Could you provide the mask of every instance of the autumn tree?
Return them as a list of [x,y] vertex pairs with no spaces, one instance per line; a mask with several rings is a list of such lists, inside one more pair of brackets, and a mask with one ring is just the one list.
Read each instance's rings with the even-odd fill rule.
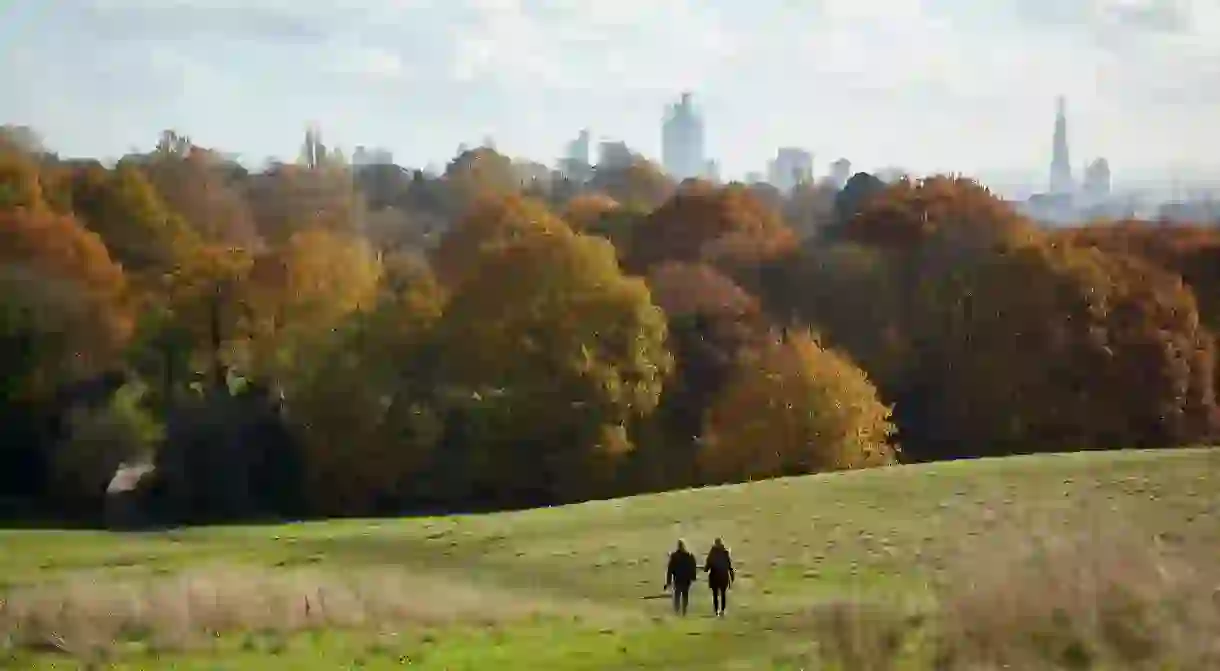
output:
[[703,432],[704,417],[713,400],[719,395],[743,352],[764,342],[767,325],[757,300],[722,273],[705,264],[668,262],[655,266],[649,273],[647,281],[653,300],[666,313],[669,346],[676,363],[674,374],[666,385],[660,405],[644,429],[650,432],[636,459],[638,466],[633,477],[636,484],[650,488],[664,488],[695,484],[699,478],[695,468],[697,440]]
[[859,172],[851,176],[835,196],[833,208],[835,217],[834,224],[836,228],[844,226],[866,207],[873,197],[885,190],[886,184],[881,179],[867,172]]
[[372,309],[348,315],[305,357],[298,357],[282,378],[290,418],[300,431],[306,455],[306,484],[312,509],[322,513],[363,514],[398,511],[412,493],[411,488],[429,461],[443,429],[439,406],[434,401],[428,370],[433,329],[440,318],[444,300],[444,292],[422,266],[409,273],[399,268],[399,283],[385,283]]
[[446,167],[443,177],[445,190],[446,210],[451,217],[463,216],[468,208],[487,197],[504,197],[521,191],[522,185],[512,159],[489,147],[479,147],[460,152]]
[[624,166],[597,166],[588,187],[593,191],[603,193],[628,208],[649,211],[659,206],[672,196],[676,186],[660,167],[643,159],[637,159]]
[[38,164],[29,155],[0,148],[0,210],[19,208],[33,209],[46,207],[41,181],[41,177]]
[[1032,223],[1017,214],[1012,207],[978,183],[966,178],[938,175],[919,180],[902,179],[869,196],[850,220],[844,223],[840,232],[843,240],[895,250],[935,249],[939,256],[967,254],[990,250],[999,246],[1025,243],[1037,237]]
[[1117,221],[1052,231],[1052,239],[1076,246],[1095,248],[1107,252],[1138,256],[1162,268],[1180,275],[1193,290],[1199,303],[1200,315],[1206,325],[1215,333],[1220,333],[1220,229],[1210,226],[1175,224],[1157,224],[1141,221]]
[[191,253],[199,240],[193,229],[166,207],[144,173],[131,165],[121,165],[111,172],[97,163],[78,167],[72,171],[70,179],[72,205],[77,214],[88,228],[99,235],[116,261],[130,274],[137,276],[148,275],[155,277],[172,270],[184,255]]
[[0,497],[44,494],[58,432],[54,427],[63,411],[56,394],[74,383],[86,381],[114,368],[131,329],[125,279],[120,268],[111,261],[101,241],[71,218],[37,207],[0,210]]
[[987,257],[944,276],[925,297],[929,305],[921,311],[919,367],[920,397],[911,401],[920,409],[921,439],[908,445],[914,456],[924,459],[971,455],[1001,455],[1019,452],[1173,446],[1212,438],[1216,425],[1214,341],[1201,325],[1194,297],[1178,277],[1137,258],[1059,245],[1029,245]]
[[822,244],[812,243],[806,245],[797,253],[783,259],[770,268],[762,295],[773,318],[783,323],[791,321],[810,325],[818,331],[824,343],[850,355],[884,392],[894,393],[904,382],[915,357],[907,319],[909,312],[904,305],[916,293],[903,283],[910,276],[887,250],[850,243]]
[[349,166],[325,162],[315,167],[293,164],[273,164],[265,171],[251,178],[248,197],[259,234],[272,244],[281,244],[297,232],[312,229],[323,229],[339,233],[358,234],[364,230],[366,207],[362,194],[356,189]]
[[73,219],[43,210],[16,209],[0,212],[0,268],[5,286],[0,295],[5,319],[6,358],[13,354],[30,365],[5,371],[5,383],[44,393],[57,384],[101,371],[114,363],[114,358],[130,335],[132,324],[125,276],[111,259],[102,241]]
[[165,130],[160,137],[155,149],[150,153],[125,157],[122,162],[143,170],[168,209],[183,218],[195,233],[211,244],[249,246],[257,243],[258,233],[250,207],[245,194],[244,169],[213,150],[195,145],[189,137]]
[[632,421],[654,409],[673,362],[665,347],[665,316],[652,302],[644,281],[623,276],[609,241],[562,229],[550,235],[525,235],[508,244],[487,248],[480,256],[469,279],[458,287],[439,326],[445,384],[463,411],[472,478],[494,492],[497,498],[538,503],[587,498],[607,489],[616,463],[633,447],[626,429]]
[[487,195],[480,198],[460,220],[443,235],[432,257],[438,277],[448,286],[457,286],[469,276],[484,252],[500,248],[528,236],[570,234],[571,230],[567,224],[550,212],[544,202],[514,194],[506,196]]
[[188,361],[192,371],[206,370],[211,387],[220,388],[227,386],[228,371],[234,364],[236,346],[248,338],[250,309],[246,294],[254,256],[247,249],[210,244],[197,247],[164,280],[162,301],[145,316],[146,341],[155,346],[168,368],[163,372],[169,389],[175,388],[188,372],[174,369],[174,362]]
[[632,239],[629,267],[642,270],[662,261],[710,261],[732,267],[755,265],[763,259],[783,252],[795,243],[795,239],[778,214],[759,201],[742,185],[719,187],[705,183],[695,182],[684,186],[667,202],[648,216]]
[[244,297],[249,308],[251,347],[249,369],[274,384],[283,368],[292,366],[296,358],[318,356],[310,349],[324,339],[350,314],[373,308],[382,271],[381,263],[366,240],[351,235],[331,232],[324,229],[308,229],[293,234],[280,249],[265,253],[254,259]]
[[614,199],[604,194],[596,193],[589,193],[575,196],[566,203],[562,211],[563,219],[576,230],[583,232],[595,227],[608,215],[621,209],[621,204]]
[[886,465],[895,462],[895,452],[889,441],[894,429],[889,420],[890,409],[878,400],[877,392],[867,375],[839,352],[825,348],[806,331],[781,337],[742,357],[733,378],[709,412],[700,466],[711,481],[730,482]]

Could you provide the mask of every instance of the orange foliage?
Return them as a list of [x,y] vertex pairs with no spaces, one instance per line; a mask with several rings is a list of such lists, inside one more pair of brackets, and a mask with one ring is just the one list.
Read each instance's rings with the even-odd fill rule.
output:
[[618,201],[604,194],[594,193],[578,195],[567,202],[563,212],[563,217],[575,230],[585,231],[599,223],[606,214],[618,211],[621,207]]
[[809,333],[800,333],[770,342],[743,357],[727,387],[708,413],[704,445],[698,459],[705,474],[711,481],[739,481],[816,472],[886,465],[894,462],[894,453],[888,442],[894,429],[889,420],[890,409],[879,401],[876,390],[866,374],[845,357],[820,345]]
[[[73,367],[83,374],[108,365],[130,336],[133,327],[126,282],[121,268],[113,262],[100,238],[79,225],[73,218],[45,211],[20,208],[0,212],[0,266],[11,269],[23,269],[16,277],[27,277],[36,282],[45,283],[46,287],[31,287],[50,299],[52,284],[63,300],[74,304],[72,310],[81,317],[75,326],[88,332],[59,334],[77,343],[70,355],[80,364]],[[25,300],[20,296],[12,296],[17,300]]]
[[754,263],[792,248],[796,242],[794,233],[786,227],[778,213],[769,208],[743,185],[719,187],[699,182],[685,184],[676,195],[646,218],[633,237],[629,265],[633,269],[642,270],[663,261],[696,261],[707,260],[726,263],[730,265]]
[[904,179],[891,184],[874,197],[868,199],[858,214],[845,222],[842,233],[844,239],[873,246],[909,249],[935,240],[957,249],[986,250],[1000,244],[1026,241],[1033,237],[1034,228],[1009,205],[973,180],[959,177],[934,176],[915,181]]
[[438,277],[446,286],[455,287],[467,278],[483,254],[499,249],[526,236],[535,235],[569,235],[573,232],[565,222],[551,213],[544,202],[517,194],[504,196],[485,196],[480,198],[465,216],[446,232],[435,251],[432,259]]
[[715,315],[749,315],[758,313],[760,306],[756,299],[733,282],[730,278],[708,265],[695,263],[667,262],[656,266],[650,271],[647,280],[654,301],[672,319],[698,314]]

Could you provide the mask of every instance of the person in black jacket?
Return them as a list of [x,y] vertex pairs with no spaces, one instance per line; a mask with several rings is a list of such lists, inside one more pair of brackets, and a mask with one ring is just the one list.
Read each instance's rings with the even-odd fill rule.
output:
[[716,538],[706,558],[703,569],[709,574],[709,585],[712,591],[715,617],[723,617],[727,604],[727,590],[731,583],[735,581],[735,573],[729,553],[720,538]]
[[675,613],[686,614],[689,600],[689,592],[691,584],[696,580],[698,567],[696,560],[693,554],[686,550],[684,541],[679,540],[675,551],[670,555],[668,563],[665,589],[673,588],[673,605]]

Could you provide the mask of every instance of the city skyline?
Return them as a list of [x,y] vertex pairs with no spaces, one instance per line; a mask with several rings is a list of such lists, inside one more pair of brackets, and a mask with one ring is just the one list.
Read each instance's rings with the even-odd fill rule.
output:
[[293,158],[304,126],[316,121],[336,145],[385,147],[404,165],[444,164],[462,143],[492,135],[503,152],[553,164],[580,128],[593,128],[660,162],[661,140],[657,114],[683,90],[695,91],[707,129],[706,152],[731,180],[763,168],[779,146],[803,147],[819,158],[817,174],[840,155],[862,170],[896,164],[917,173],[1013,174],[1040,181],[1048,161],[1047,101],[1066,94],[1071,102],[1073,157],[1108,157],[1119,181],[1132,175],[1215,172],[1196,148],[1216,143],[1214,63],[1220,56],[1220,7],[1201,2],[1156,5],[1145,0],[999,2],[983,7],[954,0],[890,0],[865,6],[845,0],[820,0],[799,11],[777,0],[741,5],[668,0],[548,10],[529,0],[457,0],[441,3],[370,0],[357,9],[336,0],[267,1],[239,11],[204,0],[82,0],[70,7],[60,3],[14,3],[0,11],[0,84],[11,94],[0,99],[0,119],[39,129],[51,148],[65,154],[111,157],[151,146],[160,130],[171,127],[256,164],[269,157]]

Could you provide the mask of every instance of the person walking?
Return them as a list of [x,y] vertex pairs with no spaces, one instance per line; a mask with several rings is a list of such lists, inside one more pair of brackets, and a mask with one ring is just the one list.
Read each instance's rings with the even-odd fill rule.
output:
[[667,570],[665,589],[673,588],[673,606],[675,613],[686,615],[689,599],[690,587],[697,577],[697,562],[693,554],[688,551],[683,540],[678,540],[676,550],[670,554]]
[[716,538],[707,555],[703,568],[708,574],[709,583],[713,596],[714,613],[716,617],[723,617],[727,604],[727,591],[729,587],[735,580],[735,573],[729,552],[720,538]]

